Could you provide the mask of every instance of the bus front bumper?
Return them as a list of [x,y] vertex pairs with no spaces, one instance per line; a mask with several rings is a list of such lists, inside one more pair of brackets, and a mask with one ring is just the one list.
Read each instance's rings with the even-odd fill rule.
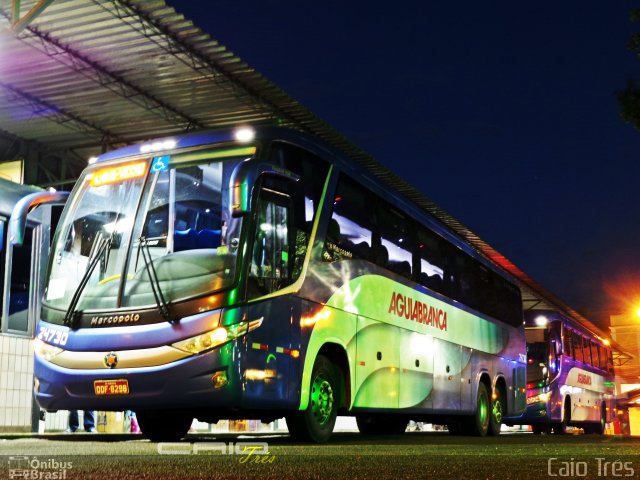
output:
[[[34,369],[34,392],[36,400],[42,408],[49,411],[64,410],[101,410],[108,411],[179,408],[183,409],[238,405],[242,404],[242,389],[238,366],[228,360],[237,357],[237,346],[235,341],[203,354],[189,356],[163,365],[132,368],[71,368],[54,364],[36,355]],[[110,384],[118,388],[105,388]]]

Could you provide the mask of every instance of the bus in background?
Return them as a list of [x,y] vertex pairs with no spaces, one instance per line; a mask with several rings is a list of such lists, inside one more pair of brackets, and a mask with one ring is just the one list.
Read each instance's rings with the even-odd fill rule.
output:
[[355,416],[362,434],[403,433],[409,420],[445,422],[453,434],[498,435],[503,418],[524,412],[526,355],[520,291],[511,278],[421,208],[355,162],[305,134],[276,128],[245,129],[193,134],[128,147],[101,155],[80,177],[65,208],[54,239],[35,348],[35,398],[44,409],[135,410],[143,433],[155,441],[183,438],[194,418],[213,424],[221,419],[257,418],[267,422],[284,416],[293,437],[319,442],[329,439],[338,413]]
[[19,402],[4,415],[0,415],[0,431],[38,431],[39,410],[32,400],[33,373],[26,363],[26,355],[30,350],[36,323],[39,319],[41,294],[48,261],[51,227],[59,214],[60,208],[51,206],[63,204],[67,194],[63,192],[49,192],[33,186],[19,184],[0,178],[0,354],[3,360],[0,364],[0,398],[15,398]]
[[527,368],[527,407],[521,423],[531,425],[534,433],[564,433],[569,425],[584,428],[585,433],[604,434],[606,423],[612,421],[615,410],[615,389],[612,353],[607,341],[592,333],[576,322],[556,312],[534,310],[525,312],[528,363]]

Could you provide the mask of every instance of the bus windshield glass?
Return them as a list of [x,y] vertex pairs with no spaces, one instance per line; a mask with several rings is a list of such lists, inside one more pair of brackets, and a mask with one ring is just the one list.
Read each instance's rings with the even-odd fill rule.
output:
[[[85,174],[58,231],[43,305],[64,310],[71,307],[75,311],[112,309],[122,307],[157,307],[156,289],[160,291],[165,301],[169,303],[204,295],[228,287],[233,283],[236,269],[235,259],[240,237],[241,219],[231,219],[229,204],[229,182],[234,167],[253,153],[256,148],[248,147],[244,149],[205,151],[158,157],[126,164],[94,168]],[[71,300],[74,296],[78,297],[76,306]]]
[[527,356],[528,360],[527,367],[527,383],[538,383],[545,384],[549,377],[548,365],[549,363],[549,344],[545,329],[526,329],[527,351]]

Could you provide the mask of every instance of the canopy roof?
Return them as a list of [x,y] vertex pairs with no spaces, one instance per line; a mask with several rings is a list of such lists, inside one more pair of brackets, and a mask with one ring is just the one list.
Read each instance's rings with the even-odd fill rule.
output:
[[[161,0],[55,0],[36,19],[17,35],[10,30],[11,0],[0,0],[0,161],[13,159],[3,155],[3,144],[9,153],[15,143],[25,141],[40,152],[40,160],[33,168],[43,170],[36,183],[44,185],[69,183],[76,177],[88,158],[106,150],[151,138],[211,128],[249,124],[281,125],[311,133],[340,150],[439,219],[483,254],[514,276],[522,288],[524,307],[556,310],[579,321],[596,334],[605,338],[610,337],[530,277],[465,226],[284,92]],[[22,0],[22,10],[26,11],[38,2],[34,0]]]

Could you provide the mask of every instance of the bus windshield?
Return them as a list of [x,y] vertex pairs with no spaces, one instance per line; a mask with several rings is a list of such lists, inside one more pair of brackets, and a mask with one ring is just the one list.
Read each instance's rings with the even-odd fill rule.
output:
[[230,286],[234,281],[236,252],[239,245],[241,219],[231,219],[229,204],[229,181],[234,167],[245,158],[236,155],[253,152],[253,147],[240,150],[199,152],[160,157],[106,167],[94,167],[84,175],[58,230],[45,296],[44,305],[63,310],[100,310],[124,307],[157,307],[157,289],[168,303],[208,294]]

